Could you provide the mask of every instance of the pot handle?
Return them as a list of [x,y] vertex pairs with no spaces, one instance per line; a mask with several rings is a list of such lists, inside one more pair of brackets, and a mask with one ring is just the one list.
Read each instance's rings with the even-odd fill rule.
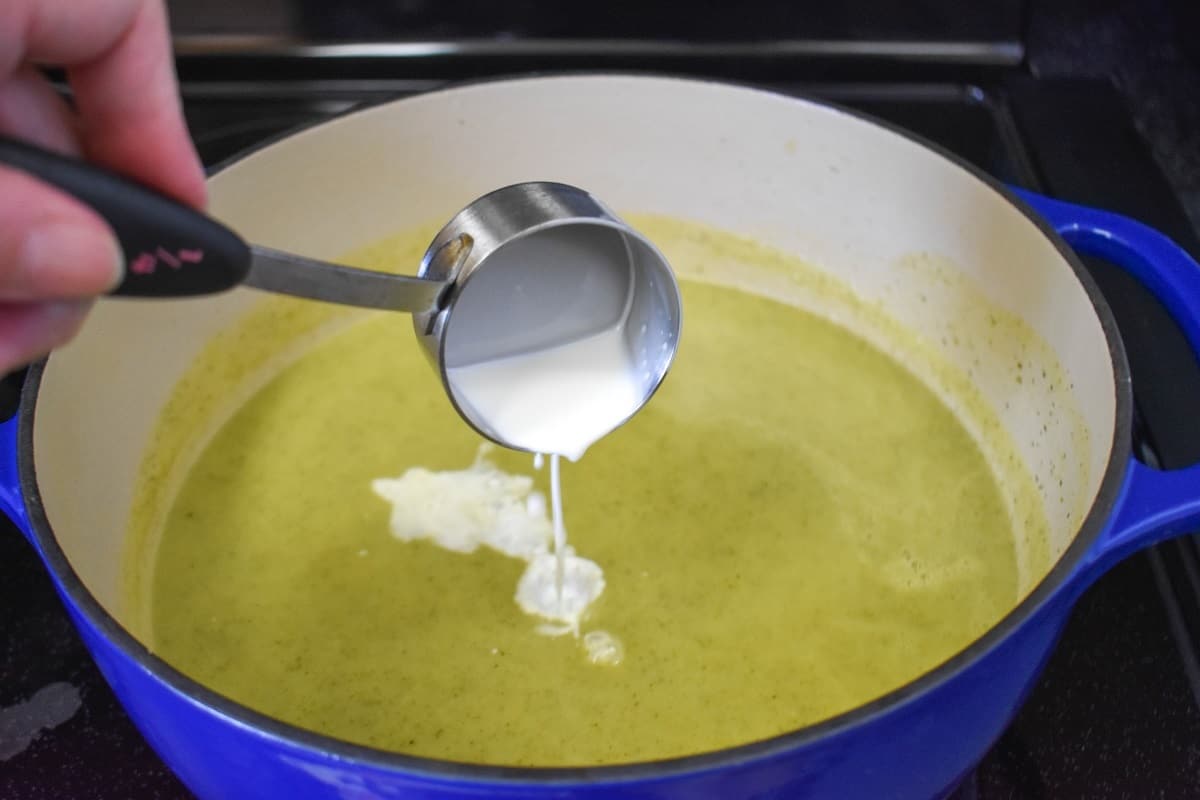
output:
[[[1055,200],[1022,190],[1013,191],[1047,222],[1078,252],[1106,259],[1127,271],[1147,287],[1172,315],[1200,360],[1200,266],[1189,254],[1163,234],[1139,222],[1117,214]],[[1171,537],[1200,530],[1200,464],[1176,470],[1158,470],[1131,458],[1114,516],[1089,555],[1089,562],[1108,565],[1147,545]]]

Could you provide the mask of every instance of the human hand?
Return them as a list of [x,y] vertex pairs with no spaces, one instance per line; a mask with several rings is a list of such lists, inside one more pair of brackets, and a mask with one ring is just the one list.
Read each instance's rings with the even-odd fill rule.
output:
[[[182,119],[163,0],[0,0],[0,132],[64,154],[79,156],[158,189],[198,209],[206,203],[203,171]],[[25,363],[68,341],[77,331],[94,297],[118,285],[124,272],[122,253],[109,226],[95,213],[60,191],[18,171],[0,166],[0,374]],[[64,67],[75,100],[72,110],[36,68],[43,64]]]

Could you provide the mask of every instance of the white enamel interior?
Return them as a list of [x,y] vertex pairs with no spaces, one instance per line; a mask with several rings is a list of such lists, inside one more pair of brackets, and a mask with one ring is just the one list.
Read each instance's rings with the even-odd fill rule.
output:
[[[922,335],[948,359],[968,369],[979,351],[938,344],[950,321],[974,314],[979,300],[903,265],[920,253],[962,271],[992,306],[1018,314],[1048,342],[1074,389],[1058,403],[1077,406],[1088,435],[1081,441],[1049,407],[1053,393],[1013,381],[1013,363],[987,363],[975,367],[973,376],[1043,485],[1051,486],[1055,459],[1079,465],[1065,480],[1065,502],[1047,495],[1055,553],[1064,550],[1097,490],[1112,443],[1116,399],[1112,364],[1098,317],[1068,264],[1038,228],[1001,195],[954,163],[888,130],[828,107],[735,87],[667,79],[599,76],[533,79],[483,84],[404,100],[338,119],[272,145],[219,174],[211,182],[212,211],[250,240],[319,257],[333,257],[414,224],[444,221],[470,200],[501,185],[528,180],[560,181],[587,188],[620,213],[651,212],[689,219],[746,235],[801,257],[848,283],[863,299],[884,302],[887,312]],[[79,339],[50,359],[39,396],[35,433],[36,474],[49,520],[75,570],[107,609],[117,612],[118,570],[133,487],[150,432],[173,385],[207,338],[237,318],[259,295],[243,289],[218,298],[168,302],[107,301],[100,304]]]

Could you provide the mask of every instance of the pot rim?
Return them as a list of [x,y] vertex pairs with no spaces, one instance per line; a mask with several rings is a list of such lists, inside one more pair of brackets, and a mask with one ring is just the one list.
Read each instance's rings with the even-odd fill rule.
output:
[[1119,495],[1132,449],[1132,392],[1125,350],[1109,306],[1081,260],[1052,227],[1000,181],[941,145],[875,116],[803,94],[784,94],[749,83],[644,72],[597,71],[573,73],[507,75],[457,82],[427,92],[356,106],[342,113],[293,128],[261,141],[214,166],[208,173],[214,175],[253,154],[312,127],[386,105],[486,84],[610,78],[686,83],[785,98],[830,110],[875,126],[932,151],[976,178],[1012,204],[1047,237],[1081,283],[1104,331],[1114,373],[1115,417],[1113,444],[1096,497],[1066,550],[1029,593],[984,633],[954,655],[902,685],[869,702],[813,724],[761,740],[694,755],[624,764],[580,767],[520,767],[466,763],[408,755],[357,744],[314,732],[260,713],[193,680],[150,651],[101,605],[73,570],[48,521],[37,484],[33,444],[37,397],[48,358],[31,365],[22,390],[18,424],[18,471],[33,540],[64,595],[88,623],[166,686],[227,720],[298,749],[416,777],[515,786],[534,784],[545,786],[627,782],[649,778],[679,777],[771,759],[841,734],[912,701],[970,667],[1035,615],[1056,593],[1065,588],[1107,523]]

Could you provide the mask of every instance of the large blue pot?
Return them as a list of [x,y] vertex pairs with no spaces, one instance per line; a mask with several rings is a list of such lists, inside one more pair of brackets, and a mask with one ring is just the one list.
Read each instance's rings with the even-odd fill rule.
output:
[[[819,106],[741,89],[652,79],[581,78],[537,80],[477,87],[474,102],[502,94],[505,109],[530,96],[529,114],[559,95],[587,97],[589,110],[608,102],[632,104],[634,112],[665,105],[673,120],[692,114],[715,128],[752,110],[758,126],[771,126],[771,114],[847,129],[833,138],[872,137],[947,171],[945,180],[985,194],[1049,247],[1084,287],[1110,360],[1111,445],[1087,514],[1052,568],[1016,608],[967,649],[929,673],[863,707],[803,730],[716,753],[653,763],[586,769],[513,769],[454,764],[381,752],[312,734],[256,713],[195,683],[149,652],[113,614],[114,602],[101,600],[106,572],[93,567],[95,539],[119,540],[120,532],[87,534],[87,503],[69,510],[61,488],[47,493],[46,475],[67,460],[84,473],[130,470],[128,452],[107,463],[81,423],[77,460],[67,445],[38,436],[43,412],[65,426],[63,377],[54,372],[59,355],[30,370],[18,416],[0,427],[0,505],[35,547],[97,664],[148,741],[194,792],[204,798],[366,798],[571,797],[680,798],[928,798],[946,795],[996,741],[1035,682],[1078,595],[1103,571],[1138,547],[1200,527],[1200,466],[1166,473],[1151,469],[1130,457],[1131,399],[1127,366],[1111,317],[1066,244],[1122,265],[1161,298],[1200,354],[1200,267],[1165,237],[1129,219],[995,186],[984,176],[876,124]],[[334,131],[301,134],[299,168],[290,172],[268,158],[241,180],[236,172],[216,199],[217,211],[238,226],[239,200],[249,180],[261,183],[264,168],[301,184],[326,180],[306,173],[319,149],[339,141],[338,169],[350,169],[355,148],[370,147],[362,130],[385,114],[352,115],[333,124]],[[621,192],[596,186],[604,177],[551,167],[548,176],[595,188],[605,198]],[[100,366],[120,380],[155,367],[117,360]],[[448,105],[471,121],[460,94],[448,92],[422,102]],[[555,151],[552,131],[534,143],[551,164]],[[593,113],[569,104],[554,110],[559,116]],[[562,136],[576,136],[600,123],[588,119]],[[68,543],[51,526],[74,528]],[[156,408],[152,396],[131,418]],[[172,321],[171,313],[155,312],[163,325]],[[812,142],[824,135],[813,127]]]

